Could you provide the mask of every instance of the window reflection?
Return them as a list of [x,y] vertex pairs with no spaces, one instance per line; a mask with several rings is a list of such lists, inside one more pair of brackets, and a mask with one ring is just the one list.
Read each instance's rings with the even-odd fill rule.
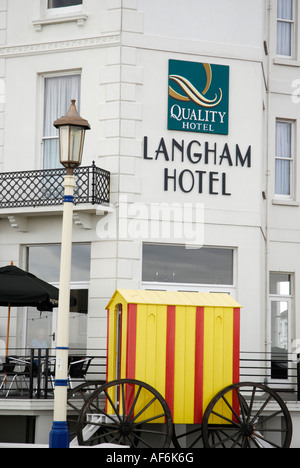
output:
[[205,284],[214,284],[233,285],[233,249],[212,248],[188,249],[183,245],[153,244],[144,243],[143,248],[143,265],[142,280],[148,282],[190,283]]
[[[88,302],[89,295],[87,286],[90,279],[90,262],[91,248],[90,244],[72,244],[72,257],[71,282],[81,283],[81,285],[76,285],[74,290],[71,283],[71,294],[75,297],[77,302],[75,306],[70,309],[69,320],[69,348],[80,349],[86,348],[87,332]],[[60,257],[61,249],[60,245],[54,244],[27,246],[27,268],[29,272],[50,283],[59,283],[60,269]],[[30,347],[35,347],[50,348],[55,347],[56,333],[56,309],[52,312],[40,312],[35,308],[27,308],[26,346]]]
[[[32,246],[28,247],[28,271],[48,282],[55,283],[59,282],[60,262],[61,245],[41,245],[39,246]],[[71,279],[72,282],[85,281],[90,281],[90,244],[72,244],[72,256]]]
[[271,304],[271,330],[271,379],[288,379],[288,365],[289,339],[289,326],[291,310],[291,301],[290,297],[292,293],[291,283],[292,284],[290,273],[270,273],[269,284],[270,282],[269,291],[272,296],[270,306]]
[[270,294],[282,295],[286,296],[291,295],[291,275],[287,273],[271,273],[270,276]]
[[48,7],[49,9],[54,8],[68,7],[71,6],[78,5],[82,4],[82,0],[48,0]]

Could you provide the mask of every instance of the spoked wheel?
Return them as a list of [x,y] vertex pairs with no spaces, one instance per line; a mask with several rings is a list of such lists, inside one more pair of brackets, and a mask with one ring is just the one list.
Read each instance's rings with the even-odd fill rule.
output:
[[284,402],[278,394],[262,384],[244,383],[238,383],[230,386],[221,391],[212,399],[205,412],[202,425],[204,446],[207,448],[289,448],[292,437],[292,421],[288,410]]
[[77,432],[78,418],[81,411],[82,407],[95,390],[104,384],[106,382],[102,381],[88,381],[81,384],[73,389],[69,389],[67,397],[68,415],[68,423],[71,442],[77,436]]
[[122,379],[107,383],[96,390],[85,402],[79,415],[77,433],[79,445],[96,445],[104,443],[109,443],[141,448],[168,448],[172,439],[173,425],[170,410],[164,398],[152,387],[142,382],[129,379]]

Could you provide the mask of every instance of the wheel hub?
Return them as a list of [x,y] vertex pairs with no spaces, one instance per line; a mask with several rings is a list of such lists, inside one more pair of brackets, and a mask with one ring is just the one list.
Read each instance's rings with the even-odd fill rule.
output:
[[130,423],[126,422],[122,424],[120,428],[120,431],[122,435],[129,435],[131,433],[132,429],[132,425]]
[[253,427],[251,424],[247,424],[243,426],[243,431],[245,436],[246,435],[248,437],[252,436],[253,432],[254,432],[254,428]]

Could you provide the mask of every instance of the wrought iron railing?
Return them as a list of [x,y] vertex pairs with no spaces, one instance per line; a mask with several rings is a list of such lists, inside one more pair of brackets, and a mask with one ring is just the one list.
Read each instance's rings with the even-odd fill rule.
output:
[[[63,203],[63,189],[62,185],[65,172],[63,167],[58,169],[51,169],[27,171],[7,173],[0,173],[0,208],[34,207],[43,206],[59,205]],[[82,167],[77,168],[74,172],[76,179],[76,187],[74,195],[75,203],[108,204],[110,191],[110,174],[108,171],[98,168],[93,161],[92,166]]]

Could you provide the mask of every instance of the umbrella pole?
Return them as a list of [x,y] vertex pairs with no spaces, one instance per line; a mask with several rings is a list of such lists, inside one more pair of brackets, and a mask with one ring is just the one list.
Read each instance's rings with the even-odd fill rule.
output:
[[[6,343],[6,356],[8,356],[9,341],[10,331],[10,322],[11,306],[9,302],[8,309],[8,315],[7,326]],[[11,266],[13,266],[13,261],[10,262]]]
[[10,319],[11,307],[9,303],[8,308],[8,313],[7,326],[6,343],[6,356],[8,356],[9,341],[10,327]]

